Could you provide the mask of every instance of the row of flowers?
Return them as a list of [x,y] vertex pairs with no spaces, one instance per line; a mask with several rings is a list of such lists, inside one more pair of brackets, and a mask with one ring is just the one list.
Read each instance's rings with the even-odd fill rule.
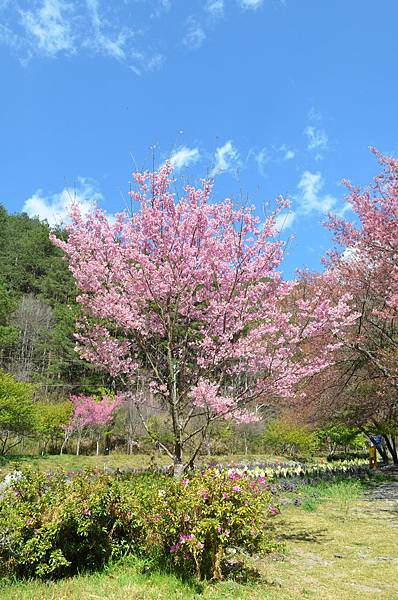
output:
[[[314,463],[301,463],[294,461],[260,461],[229,463],[224,463],[210,462],[207,466],[196,465],[194,471],[203,473],[209,469],[213,469],[230,472],[235,471],[242,474],[246,473],[254,477],[266,477],[270,479],[311,478],[325,477],[358,475],[367,473],[369,470],[368,462],[361,458],[348,460],[336,461],[332,463],[325,461]],[[168,474],[172,473],[172,465],[168,466],[143,468],[126,468],[122,470],[105,466],[104,471],[108,474],[116,474],[121,473],[125,474],[140,475],[153,472],[161,474]]]
[[[293,465],[279,464],[275,464],[267,466],[263,464],[258,464],[254,463],[227,467],[228,471],[240,473],[246,473],[254,478],[265,477],[269,479],[285,479],[298,478],[307,479],[326,478],[338,476],[348,476],[366,474],[369,470],[369,466],[367,462],[361,459],[354,459],[331,463],[324,462],[313,464],[301,464],[297,463]],[[220,470],[226,469],[223,465],[217,465]]]

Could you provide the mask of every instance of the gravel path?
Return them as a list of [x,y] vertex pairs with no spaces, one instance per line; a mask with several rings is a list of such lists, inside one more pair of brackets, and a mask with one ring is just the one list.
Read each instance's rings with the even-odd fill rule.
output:
[[394,481],[381,484],[378,487],[367,494],[368,497],[373,500],[385,500],[393,502],[397,504],[397,511],[398,509],[398,481]]

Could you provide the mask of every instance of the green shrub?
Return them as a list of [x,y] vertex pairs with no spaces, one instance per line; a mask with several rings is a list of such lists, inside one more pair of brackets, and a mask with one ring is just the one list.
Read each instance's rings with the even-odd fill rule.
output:
[[315,433],[307,428],[280,421],[272,421],[266,427],[264,433],[264,442],[266,450],[278,454],[294,457],[298,457],[307,458],[315,453],[319,447],[319,442]]
[[279,511],[270,505],[270,496],[263,478],[256,480],[246,474],[224,473],[214,470],[194,475],[189,479],[179,482],[168,476],[152,475],[121,477],[86,472],[68,479],[62,471],[52,475],[28,471],[0,492],[0,568],[2,576],[56,578],[87,570],[99,569],[109,559],[131,554],[169,565],[183,575],[217,579],[221,576],[221,563],[227,548],[231,546],[249,551],[260,551],[267,546],[267,517]]
[[100,476],[87,472],[68,480],[62,472],[50,476],[26,471],[23,478],[4,492],[0,508],[0,558],[3,570],[19,577],[58,577],[78,572],[97,568],[104,564],[113,553],[119,551],[122,545],[126,549],[136,551],[142,546],[142,536],[145,532],[144,514],[142,508],[146,490],[138,477],[135,486],[125,486],[121,481],[104,475]]
[[277,513],[278,509],[272,506],[270,493],[264,488],[265,478],[254,479],[245,474],[239,474],[235,471],[224,472],[214,469],[173,484],[166,489],[158,491],[156,514],[152,517],[157,525],[156,529],[166,554],[170,554],[174,563],[186,574],[195,576],[200,579],[208,578],[217,579],[221,577],[221,564],[228,547],[243,549],[249,552],[265,550],[268,539],[267,522],[270,515]]

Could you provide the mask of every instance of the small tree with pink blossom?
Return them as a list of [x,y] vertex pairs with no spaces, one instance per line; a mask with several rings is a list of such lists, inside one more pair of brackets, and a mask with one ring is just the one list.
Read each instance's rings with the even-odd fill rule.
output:
[[[176,475],[194,461],[213,419],[230,418],[243,422],[259,419],[256,404],[270,398],[292,395],[301,379],[325,369],[336,346],[333,336],[354,319],[344,295],[335,302],[315,294],[309,299],[299,298],[292,308],[289,299],[296,283],[283,281],[277,269],[283,256],[283,243],[276,239],[276,216],[286,205],[284,201],[261,224],[252,207],[235,208],[229,199],[216,203],[210,203],[211,183],[205,180],[199,188],[185,186],[183,195],[176,198],[171,164],[166,163],[158,172],[134,175],[138,188],[130,193],[135,208],[132,215],[121,213],[111,223],[100,209],[85,217],[75,207],[72,211],[67,241],[51,238],[65,253],[80,292],[78,299],[83,315],[77,330],[78,350],[85,359],[102,367],[133,395],[147,433],[153,436],[140,410],[150,391],[168,411],[173,435],[173,448],[163,444],[163,448],[173,461]],[[310,341],[328,335],[332,338],[330,343],[317,348],[316,353],[307,352]]]
[[96,454],[99,455],[99,448],[100,440],[104,430],[111,422],[115,412],[122,400],[121,395],[114,398],[105,395],[101,400],[94,397],[73,395],[69,397],[73,405],[73,412],[70,420],[65,429],[65,438],[61,450],[61,454],[66,443],[72,435],[77,435],[76,455],[80,454],[81,441],[84,433],[90,431],[94,433],[96,441]]

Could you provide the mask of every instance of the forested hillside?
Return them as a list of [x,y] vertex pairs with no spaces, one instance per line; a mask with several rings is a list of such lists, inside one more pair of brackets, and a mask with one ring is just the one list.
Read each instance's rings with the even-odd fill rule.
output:
[[76,293],[74,283],[60,250],[49,241],[50,228],[47,224],[24,214],[8,214],[4,207],[0,206],[0,368],[13,374],[18,380],[36,382],[41,396],[62,396],[69,391],[78,392],[96,391],[97,387],[105,383],[93,369],[74,352],[74,321],[78,308],[75,299]]

